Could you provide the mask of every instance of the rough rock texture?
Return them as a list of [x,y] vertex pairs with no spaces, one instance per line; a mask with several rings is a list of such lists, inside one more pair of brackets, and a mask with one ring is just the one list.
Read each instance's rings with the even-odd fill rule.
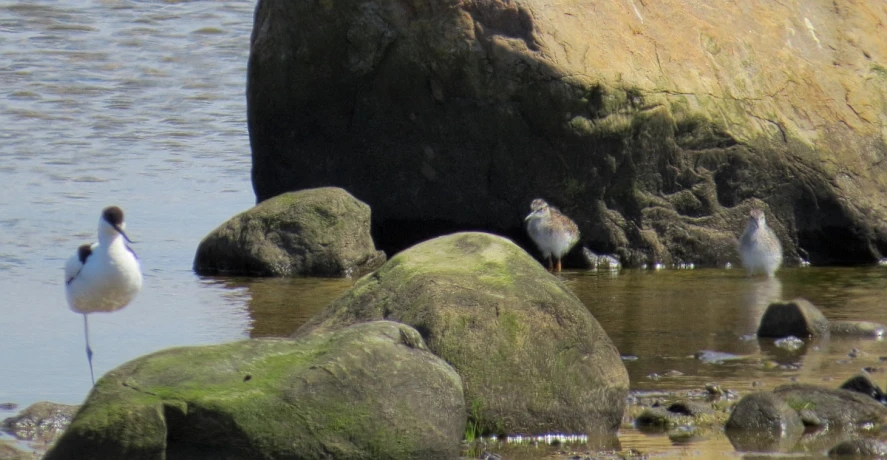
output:
[[339,459],[455,458],[467,421],[460,378],[450,366],[429,352],[417,331],[405,325],[388,322],[374,322],[327,333],[313,334],[298,340],[278,339],[251,340],[213,346],[170,349],[136,359],[110,372],[98,382],[71,425],[45,459],[256,459],[260,458]]
[[845,381],[840,387],[840,389],[849,390],[872,397],[876,401],[883,403],[885,402],[885,395],[879,386],[871,380],[868,374],[859,374]]
[[805,299],[798,298],[788,302],[779,302],[770,304],[761,318],[757,333],[757,337],[772,337],[779,338],[791,336],[800,338],[812,336],[817,336],[827,333],[829,329],[828,321],[818,308]]
[[710,424],[717,420],[714,411],[710,406],[700,402],[687,400],[680,400],[667,405],[663,405],[655,404],[651,407],[645,409],[635,420],[635,426],[641,429],[657,428],[662,429],[680,426],[701,425]]
[[325,276],[357,276],[379,267],[385,260],[384,252],[376,250],[370,231],[370,208],[340,188],[326,187],[282,194],[232,218],[205,237],[198,247],[194,262],[194,270],[199,274],[215,275],[290,276],[308,275]]
[[489,0],[363,0],[312,2],[260,0],[256,10],[248,73],[248,118],[253,158],[253,183],[258,202],[289,190],[326,185],[343,186],[373,207],[378,242],[384,249],[398,249],[430,236],[465,228],[484,229],[520,239],[529,247],[520,222],[532,199],[541,196],[575,219],[582,232],[580,247],[619,255],[624,264],[693,262],[708,266],[736,259],[735,242],[751,207],[762,207],[784,247],[788,265],[801,254],[814,264],[872,262],[887,252],[887,143],[887,43],[884,39],[887,7],[880,1],[717,3],[664,0],[652,2]]
[[44,401],[32,404],[16,416],[5,419],[0,425],[0,429],[12,435],[21,440],[51,442],[67,428],[79,406],[54,403]]
[[870,424],[876,427],[883,426],[887,421],[887,408],[879,402],[867,395],[843,389],[831,389],[805,384],[792,384],[778,387],[774,390],[773,394],[797,410],[805,409],[813,412],[817,418],[821,419],[836,428],[858,428]]
[[613,343],[580,300],[530,256],[509,240],[485,233],[456,233],[421,243],[395,256],[376,272],[363,278],[350,290],[297,331],[296,336],[319,330],[332,330],[352,324],[384,318],[409,324],[423,335],[430,350],[451,364],[460,373],[465,389],[466,406],[471,412],[471,421],[481,433],[513,434],[576,433],[615,430],[621,422],[629,384],[627,372]]
[[887,457],[887,444],[881,441],[873,439],[856,439],[854,440],[848,440],[840,443],[828,451],[828,457],[845,458],[883,458]]
[[855,321],[845,320],[843,321],[831,321],[829,324],[829,331],[831,335],[851,336],[862,337],[884,337],[887,332],[887,326],[879,323],[868,321]]
[[747,395],[737,404],[726,424],[726,430],[767,431],[779,433],[803,433],[803,424],[796,410],[789,406],[783,399],[779,398],[772,393],[759,392]]

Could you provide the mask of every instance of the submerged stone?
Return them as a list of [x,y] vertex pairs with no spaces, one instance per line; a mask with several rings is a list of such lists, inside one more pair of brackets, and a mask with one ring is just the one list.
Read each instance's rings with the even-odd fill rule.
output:
[[875,439],[856,439],[844,441],[835,446],[828,451],[828,456],[838,458],[883,458],[887,457],[887,445],[882,441]]
[[725,426],[727,436],[736,449],[742,451],[777,451],[789,449],[799,440],[804,430],[804,426],[798,413],[783,400],[771,393],[759,392],[747,395],[741,399],[732,412]]
[[848,336],[878,338],[884,337],[887,330],[887,326],[879,323],[868,321],[831,321],[829,324],[829,330],[832,335],[839,336]]
[[819,418],[831,426],[849,429],[883,426],[887,419],[887,408],[868,395],[843,389],[833,389],[804,384],[793,384],[776,387],[773,394],[798,410],[806,409],[811,411]]
[[788,302],[781,302],[771,303],[761,318],[757,334],[758,338],[781,338],[790,336],[801,337],[819,336],[828,332],[829,326],[828,321],[818,308],[805,299],[798,298]]
[[879,386],[871,380],[871,378],[866,374],[859,374],[845,381],[840,387],[840,389],[854,391],[871,397],[878,402],[885,403],[885,395]]

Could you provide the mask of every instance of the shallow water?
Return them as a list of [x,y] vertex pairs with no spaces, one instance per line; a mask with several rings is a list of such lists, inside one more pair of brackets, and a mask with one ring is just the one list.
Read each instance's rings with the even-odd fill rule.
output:
[[68,310],[64,295],[62,266],[78,245],[94,240],[101,208],[117,203],[126,211],[127,228],[145,273],[144,290],[128,307],[118,313],[90,315],[90,333],[97,376],[135,357],[167,346],[218,342],[247,337],[252,322],[241,290],[228,288],[225,282],[198,279],[189,269],[196,245],[205,234],[235,213],[249,208],[254,201],[249,180],[250,158],[245,116],[245,75],[254,3],[249,1],[0,1],[0,181],[6,189],[0,196],[0,333],[4,349],[0,356],[0,402],[14,402],[22,408],[40,399],[79,404],[90,388],[81,318]]
[[[78,245],[94,239],[100,209],[119,203],[127,213],[128,230],[145,272],[144,290],[124,311],[90,316],[90,331],[97,377],[135,357],[170,346],[217,343],[251,337],[287,335],[351,285],[352,280],[199,278],[190,269],[199,239],[223,221],[253,204],[244,92],[253,1],[0,1],[0,182],[7,188],[0,199],[0,403],[17,403],[18,409],[0,410],[0,420],[39,400],[79,404],[90,389],[80,316],[68,311],[64,295],[62,266]],[[887,269],[785,269],[777,280],[749,279],[739,270],[624,271],[616,276],[606,272],[566,272],[563,280],[583,300],[626,357],[633,390],[645,392],[697,390],[710,381],[743,393],[796,380],[833,386],[867,366],[882,368],[879,357],[887,355],[883,340],[833,340],[810,343],[801,352],[784,352],[765,340],[749,339],[768,300],[804,296],[821,307],[830,319],[865,319],[887,323],[881,297],[887,286]],[[721,433],[683,444],[628,428],[619,432],[618,447],[647,453],[714,458],[737,454]],[[713,364],[692,357],[702,349],[737,354],[741,358]],[[534,446],[509,451],[510,458],[532,458],[550,453],[550,449]],[[857,358],[847,356],[854,347],[864,352]],[[875,373],[876,382],[884,383],[884,373]]]

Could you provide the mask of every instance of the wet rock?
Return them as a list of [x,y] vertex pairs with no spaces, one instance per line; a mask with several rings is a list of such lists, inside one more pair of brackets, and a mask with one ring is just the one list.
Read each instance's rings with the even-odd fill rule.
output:
[[370,208],[340,188],[326,187],[282,194],[232,218],[214,230],[201,241],[196,253],[193,268],[199,275],[306,276],[356,277],[378,268],[385,260],[385,253],[376,250],[370,234]]
[[677,418],[677,414],[672,414],[667,411],[666,408],[660,406],[647,408],[635,419],[634,426],[640,429],[648,429],[653,428],[662,430],[675,423],[673,419]]
[[21,440],[51,442],[67,428],[79,406],[53,403],[44,401],[32,404],[16,416],[5,419],[2,423],[2,431],[6,432]]
[[882,324],[868,321],[833,321],[829,323],[829,330],[832,335],[863,337],[870,337],[875,338],[880,337],[884,337],[887,326]]
[[714,382],[710,382],[705,384],[704,388],[707,393],[712,396],[719,396],[725,393],[720,384]]
[[45,459],[130,459],[289,458],[312,459],[339,458],[456,458],[466,423],[466,413],[460,377],[447,363],[430,353],[416,330],[400,323],[381,321],[357,325],[332,332],[320,332],[297,339],[257,339],[212,346],[169,349],[133,360],[105,375],[94,388],[69,427]]
[[808,409],[831,426],[853,429],[868,425],[879,426],[887,422],[887,408],[869,396],[849,390],[825,388],[806,384],[792,384],[777,387],[774,391],[774,395],[783,400],[790,406],[799,410]]
[[715,421],[715,412],[709,405],[695,401],[687,400],[680,400],[664,405],[657,404],[644,410],[635,420],[635,426],[641,429],[670,429],[681,426],[700,425],[707,425]]
[[410,324],[422,333],[432,351],[451,364],[464,379],[466,404],[475,412],[480,433],[582,433],[616,429],[621,422],[629,383],[627,371],[612,341],[578,298],[556,277],[549,273],[528,254],[509,240],[485,233],[457,233],[424,242],[398,254],[372,275],[364,278],[296,332],[296,336],[319,330],[334,330],[354,323],[383,318]]
[[797,412],[782,399],[771,393],[759,392],[750,394],[742,398],[736,406],[727,422],[725,427],[728,431],[732,430],[755,431],[765,431],[783,434],[791,434],[803,432],[803,424]]
[[621,264],[615,256],[604,254],[597,254],[586,247],[582,247],[582,253],[592,270],[612,270],[617,271],[621,268]]
[[758,338],[770,337],[781,338],[790,336],[801,337],[818,336],[827,332],[829,327],[828,321],[817,307],[806,300],[800,298],[787,302],[779,302],[770,304],[761,319],[757,333]]
[[667,410],[672,413],[689,416],[697,418],[704,417],[711,417],[714,413],[710,405],[701,403],[697,401],[685,400],[681,400],[672,403],[667,406]]
[[794,446],[801,437],[804,431],[804,426],[798,413],[783,400],[770,393],[760,392],[747,395],[738,402],[725,426],[727,436],[733,446],[740,451],[784,451]]
[[817,415],[815,411],[808,409],[801,409],[798,413],[803,423],[807,427],[815,427],[819,428],[828,426],[828,421],[823,419]]
[[861,374],[850,378],[841,385],[840,389],[848,390],[857,392],[871,397],[875,400],[883,403],[885,400],[885,395],[879,386],[873,382],[868,375]]
[[882,458],[887,457],[887,444],[881,441],[874,439],[855,439],[841,442],[828,451],[828,456],[838,458]]

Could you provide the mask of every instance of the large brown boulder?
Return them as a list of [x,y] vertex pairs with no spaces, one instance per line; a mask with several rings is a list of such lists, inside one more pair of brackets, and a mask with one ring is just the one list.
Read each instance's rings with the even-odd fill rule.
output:
[[887,40],[882,39],[887,10],[880,1],[824,2],[707,3],[672,0],[637,2],[490,0],[465,2],[453,0],[343,0],[323,2],[258,1],[248,69],[248,118],[253,157],[253,183],[258,202],[289,190],[325,185],[343,186],[372,206],[383,249],[399,249],[430,236],[470,226],[525,240],[520,221],[533,197],[543,197],[564,210],[580,227],[584,244],[596,252],[615,253],[628,265],[651,261],[719,264],[736,257],[734,244],[751,207],[763,207],[792,264],[803,247],[812,263],[876,261],[887,246],[887,165]]
[[484,233],[458,233],[423,242],[395,256],[373,274],[367,276],[297,331],[296,336],[342,328],[356,323],[385,319],[409,324],[422,334],[430,350],[451,364],[461,376],[471,419],[469,429],[485,434],[531,434],[600,432],[617,429],[622,420],[629,383],[627,371],[613,343],[582,302],[522,249],[504,238]]

